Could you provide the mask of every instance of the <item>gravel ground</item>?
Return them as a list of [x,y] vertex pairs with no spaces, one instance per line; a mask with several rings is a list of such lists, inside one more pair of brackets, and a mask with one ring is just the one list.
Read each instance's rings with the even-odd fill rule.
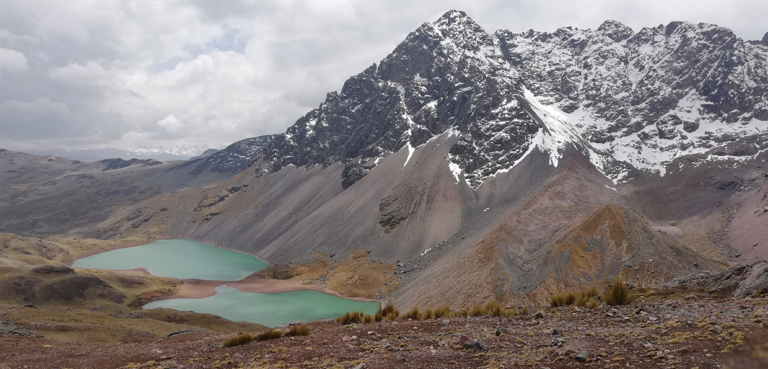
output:
[[333,321],[311,323],[309,337],[288,337],[221,349],[221,342],[231,336],[209,332],[194,332],[176,335],[151,343],[98,344],[68,343],[49,339],[5,334],[0,337],[0,368],[327,368],[444,368],[486,367],[491,368],[532,367],[537,368],[610,367],[658,368],[768,368],[768,297],[717,300],[699,295],[640,298],[630,305],[613,308],[607,307],[592,310],[569,307],[556,309],[540,308],[544,318],[537,319],[534,314],[502,318],[482,317],[456,318],[446,320],[404,321],[343,326]]

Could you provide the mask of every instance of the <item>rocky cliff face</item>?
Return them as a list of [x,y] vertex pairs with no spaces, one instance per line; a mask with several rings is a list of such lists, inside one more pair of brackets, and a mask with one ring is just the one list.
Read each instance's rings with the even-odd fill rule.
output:
[[[489,35],[463,12],[450,11],[433,23],[425,23],[412,33],[385,59],[346,81],[340,93],[331,92],[320,106],[306,114],[264,150],[272,172],[289,165],[326,165],[346,159],[382,157],[406,147],[411,151],[443,132],[460,137],[450,150],[448,160],[458,182],[461,175],[475,190],[489,177],[508,170],[534,148],[551,153],[553,166],[567,144],[582,150],[601,171],[615,182],[628,179],[632,170],[643,170],[665,175],[669,162],[684,155],[751,156],[767,148],[765,135],[768,130],[768,46],[743,41],[727,29],[713,25],[676,22],[635,32],[617,21],[605,21],[597,30],[562,28],[552,33],[530,31],[518,34],[504,30]],[[736,149],[716,150],[744,136],[762,137]],[[353,176],[345,177],[345,188],[364,171],[351,166]]]

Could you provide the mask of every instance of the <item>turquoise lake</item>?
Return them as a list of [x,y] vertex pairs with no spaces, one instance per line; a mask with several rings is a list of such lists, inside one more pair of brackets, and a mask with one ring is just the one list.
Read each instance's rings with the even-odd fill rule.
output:
[[311,321],[335,318],[349,311],[360,311],[364,313],[374,315],[379,308],[379,302],[365,302],[353,301],[314,291],[305,290],[280,293],[265,293],[243,292],[236,289],[224,286],[216,287],[217,294],[201,299],[172,299],[152,302],[144,306],[145,309],[160,308],[168,308],[181,311],[190,311],[213,314],[234,321],[242,321],[261,324],[270,327],[282,326],[288,323],[299,321]]
[[[212,314],[230,320],[256,323],[271,327],[275,327],[298,321],[310,321],[335,318],[349,311],[361,311],[367,314],[374,314],[379,308],[379,302],[365,302],[353,301],[314,291],[305,290],[279,293],[264,293],[246,292],[220,285],[213,296],[197,299],[173,299],[157,301],[145,305],[144,309],[163,308]],[[76,260],[72,266],[79,268],[94,268],[112,270],[124,270],[136,268],[146,268],[152,275],[170,277],[181,279],[194,279],[228,281],[237,281],[266,268],[268,264],[252,256],[225,250],[197,242],[179,239],[157,241],[144,245],[108,251]]]
[[152,275],[185,279],[194,279],[232,281],[241,280],[249,275],[266,268],[268,264],[252,256],[222,249],[201,243],[180,239],[160,240],[144,245],[108,251],[79,259],[74,262],[72,266],[79,268],[95,268],[111,270],[124,270],[136,268],[146,268]]

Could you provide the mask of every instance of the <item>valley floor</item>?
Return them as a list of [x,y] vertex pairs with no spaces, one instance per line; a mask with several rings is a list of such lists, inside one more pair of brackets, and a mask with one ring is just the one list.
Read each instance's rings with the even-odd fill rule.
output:
[[206,331],[179,334],[149,343],[69,343],[47,338],[0,335],[0,368],[318,368],[370,368],[473,367],[506,368],[514,367],[557,368],[589,367],[604,368],[760,368],[768,367],[768,296],[733,299],[715,299],[702,295],[666,295],[662,293],[640,298],[630,305],[611,308],[588,309],[571,307],[542,310],[544,317],[537,320],[534,313],[503,318],[475,317],[417,321],[403,320],[381,323],[342,325],[334,321],[309,323],[310,334],[304,337],[287,337],[222,349],[220,344],[231,335]]

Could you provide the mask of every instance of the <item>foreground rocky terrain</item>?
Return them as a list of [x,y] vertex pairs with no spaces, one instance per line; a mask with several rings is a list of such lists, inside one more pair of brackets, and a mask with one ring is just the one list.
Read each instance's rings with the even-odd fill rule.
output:
[[519,367],[554,368],[592,367],[677,368],[761,368],[768,364],[768,299],[764,296],[740,298],[716,298],[706,295],[646,291],[644,296],[627,306],[591,309],[570,307],[553,309],[507,317],[489,317],[485,316],[417,321],[403,320],[378,323],[342,325],[334,321],[310,323],[308,336],[287,337],[222,349],[221,342],[232,336],[208,331],[177,334],[149,343],[71,343],[40,337],[23,337],[18,334],[0,333],[1,368],[292,368],[373,368],[472,367],[505,368]]

